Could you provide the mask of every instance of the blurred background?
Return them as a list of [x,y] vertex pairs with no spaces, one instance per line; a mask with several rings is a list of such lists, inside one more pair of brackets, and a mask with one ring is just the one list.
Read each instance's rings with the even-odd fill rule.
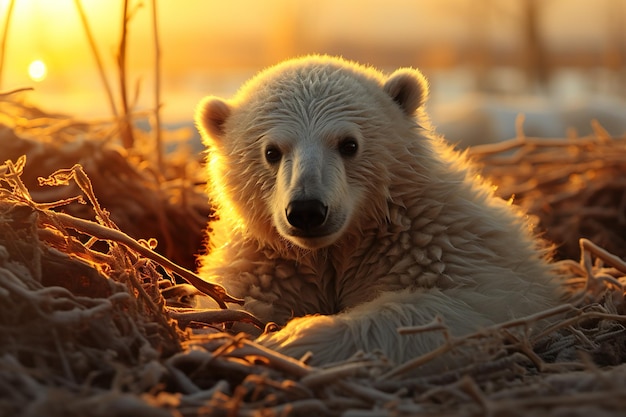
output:
[[[520,112],[525,115],[524,131],[530,136],[561,137],[591,133],[591,120],[596,118],[611,135],[623,135],[626,130],[626,0],[262,0],[184,0],[128,1],[127,51],[126,76],[133,111],[149,113],[155,106],[155,48],[152,14],[156,5],[161,61],[161,83],[162,123],[167,127],[190,127],[195,105],[203,95],[231,96],[240,84],[259,70],[287,58],[310,53],[339,55],[388,71],[405,66],[419,67],[431,81],[431,98],[427,106],[438,131],[460,146],[501,141],[515,136],[515,119]],[[116,59],[121,37],[123,1],[101,0],[0,0],[1,49],[0,92],[23,87],[34,87],[34,91],[26,93],[26,99],[47,111],[67,113],[85,119],[112,117],[110,106],[78,9],[82,8],[106,75],[117,97],[118,72]]]

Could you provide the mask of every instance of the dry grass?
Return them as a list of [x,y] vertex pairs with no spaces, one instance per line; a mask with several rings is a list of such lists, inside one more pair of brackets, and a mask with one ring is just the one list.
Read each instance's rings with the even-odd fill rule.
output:
[[[123,226],[126,233],[135,238],[155,238],[159,241],[158,251],[183,267],[194,269],[195,255],[202,246],[207,218],[211,215],[211,209],[205,194],[203,180],[196,174],[200,172],[200,155],[193,156],[180,140],[185,139],[180,133],[171,133],[169,140],[177,145],[178,151],[170,156],[167,166],[162,170],[157,169],[157,160],[152,148],[150,133],[135,130],[136,146],[132,149],[125,149],[117,145],[120,132],[117,124],[109,121],[85,123],[63,115],[46,114],[34,107],[25,105],[8,95],[0,98],[0,127],[1,163],[8,159],[15,161],[22,155],[27,155],[27,170],[22,179],[36,201],[58,201],[76,195],[79,191],[75,183],[65,187],[39,187],[37,178],[49,176],[52,172],[80,164],[91,180],[101,203],[109,212],[113,222]],[[64,211],[77,217],[94,219],[93,209],[85,204],[74,203],[66,206]]]
[[[241,336],[225,333],[229,321],[255,319],[230,310],[199,312],[185,307],[197,289],[177,282],[194,279],[191,272],[172,264],[171,259],[191,270],[190,256],[200,248],[201,232],[211,211],[193,174],[199,168],[193,160],[187,168],[176,155],[165,161],[165,171],[155,172],[156,163],[138,148],[123,150],[113,144],[119,133],[109,124],[82,124],[70,118],[48,115],[4,97],[0,99],[9,116],[0,116],[0,147],[3,151],[0,174],[0,416],[188,416],[343,415],[347,416],[586,415],[621,415],[626,407],[626,347],[624,286],[626,266],[622,260],[585,239],[580,231],[562,234],[562,248],[569,248],[560,262],[574,296],[573,303],[517,321],[505,323],[462,338],[450,338],[440,349],[396,367],[375,353],[357,354],[352,360],[317,369],[268,350]],[[498,180],[502,195],[515,194],[521,203],[530,207],[550,236],[554,219],[570,219],[572,213],[596,213],[595,204],[610,213],[623,213],[621,200],[596,198],[599,189],[625,194],[620,182],[626,168],[623,139],[594,138],[540,143],[529,138],[472,152],[485,165],[484,172]],[[419,368],[442,352],[461,348],[467,357],[466,366],[436,375],[420,376]],[[400,332],[446,331],[439,322]],[[229,296],[207,283],[202,290],[226,302]],[[607,237],[621,221],[618,214],[605,220]],[[539,331],[532,325],[550,316],[552,327]],[[156,237],[163,257],[155,253],[151,237]],[[612,158],[605,164],[592,162],[606,156]],[[38,177],[48,178],[44,189],[39,185]],[[541,217],[544,209],[552,216]]]
[[483,146],[470,150],[472,157],[483,165],[483,174],[493,180],[498,187],[497,194],[506,199],[513,197],[516,202],[538,217],[540,229],[544,231],[547,238],[559,245],[557,249],[560,259],[570,259],[579,257],[578,239],[584,236],[621,258],[626,258],[626,136],[612,139],[596,121],[591,122],[596,134],[588,137],[572,137],[565,139],[528,138],[524,136],[520,118],[517,138],[508,142]]

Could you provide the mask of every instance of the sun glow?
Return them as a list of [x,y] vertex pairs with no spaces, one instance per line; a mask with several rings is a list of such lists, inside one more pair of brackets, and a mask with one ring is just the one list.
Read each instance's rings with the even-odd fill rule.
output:
[[45,79],[47,75],[47,67],[45,63],[41,60],[38,59],[31,62],[28,67],[28,73],[31,79],[37,82],[41,81]]

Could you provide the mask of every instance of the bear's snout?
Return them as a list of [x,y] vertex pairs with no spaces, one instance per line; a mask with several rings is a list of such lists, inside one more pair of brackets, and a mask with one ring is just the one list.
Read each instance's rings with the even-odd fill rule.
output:
[[312,232],[317,228],[323,225],[326,220],[328,212],[328,207],[319,200],[310,199],[308,200],[294,200],[289,203],[286,209],[286,216],[290,225],[299,230],[306,233]]

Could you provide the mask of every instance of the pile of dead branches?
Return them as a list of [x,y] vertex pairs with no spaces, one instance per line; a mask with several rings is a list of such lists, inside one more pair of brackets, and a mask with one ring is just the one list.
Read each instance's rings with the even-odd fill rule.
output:
[[[401,364],[392,364],[375,352],[357,353],[352,359],[318,369],[260,346],[243,335],[228,334],[228,322],[244,320],[263,326],[255,318],[225,307],[238,302],[217,286],[202,281],[191,272],[156,252],[154,239],[134,239],[125,232],[128,225],[125,209],[165,201],[176,210],[190,210],[188,200],[164,197],[163,180],[146,181],[150,159],[120,150],[108,141],[91,140],[95,127],[60,118],[68,126],[60,130],[56,120],[45,122],[43,132],[6,125],[0,131],[0,142],[25,155],[6,159],[0,166],[0,416],[221,416],[292,415],[369,416],[487,415],[498,416],[533,415],[621,415],[626,407],[626,337],[625,262],[587,239],[575,239],[576,254],[558,262],[573,296],[568,304],[458,338],[448,335],[444,324],[437,321],[418,328],[398,329],[403,333],[434,331],[445,333],[447,342],[434,351]],[[487,171],[499,177],[500,192],[522,194],[518,185],[533,179],[521,158],[506,155],[512,149],[530,156],[543,147],[525,138],[480,155]],[[434,358],[451,352],[466,357],[465,366],[434,375],[422,372]],[[117,223],[110,212],[107,185],[122,182],[131,192],[115,188],[127,200]],[[560,147],[573,155],[597,152],[609,141],[586,139]],[[222,310],[196,311],[185,299],[201,292],[216,299]],[[112,153],[119,162],[115,170],[86,172],[94,156]],[[524,205],[546,184],[559,185],[561,192],[587,190],[538,178],[537,187],[526,186]],[[165,228],[175,225],[185,231],[171,236],[174,246],[196,224],[164,216]],[[569,167],[573,175],[595,176],[575,163]],[[535,162],[535,173],[549,172],[548,164]],[[44,166],[49,159],[68,166]],[[528,174],[524,181],[514,174],[520,171]],[[45,130],[54,125],[63,135]],[[620,150],[613,148],[613,157],[618,159]],[[91,176],[102,176],[96,186]],[[137,210],[135,216],[154,212]],[[565,176],[565,163],[557,172]],[[506,169],[505,158],[513,158]]]
[[[50,209],[68,203],[36,204],[19,179],[24,165],[23,159],[2,165],[0,181],[9,185],[0,195],[0,323],[2,327],[0,349],[0,413],[8,416],[94,416],[335,415],[360,416],[447,415],[487,414],[492,415],[543,415],[583,411],[619,415],[626,403],[619,391],[626,381],[625,306],[623,287],[626,277],[626,264],[587,240],[581,240],[581,262],[569,260],[560,263],[574,296],[573,303],[523,319],[504,323],[461,338],[447,337],[447,343],[434,351],[403,364],[393,365],[375,353],[357,354],[353,359],[318,369],[262,347],[242,335],[229,335],[219,322],[240,317],[166,307],[161,293],[164,277],[155,265],[191,280],[191,275],[150,251],[150,242],[137,242],[118,230],[98,203],[80,166],[57,172],[40,182],[60,185],[75,181],[96,212],[96,222],[85,221]],[[467,357],[466,366],[435,375],[420,376],[420,369],[441,354],[451,351]],[[197,286],[223,303],[235,301],[212,285]],[[401,332],[446,331],[439,322]],[[535,323],[551,317],[554,324],[540,331],[533,330]],[[109,249],[103,253],[92,249],[97,242],[105,242]],[[196,324],[183,332],[170,317],[176,316],[180,325]]]
[[520,131],[516,139],[500,143],[475,147],[469,151],[472,158],[482,165],[482,173],[498,186],[497,193],[505,199],[514,198],[515,203],[520,205],[539,219],[539,229],[544,232],[547,239],[557,244],[557,253],[561,259],[576,259],[579,255],[578,238],[587,238],[621,258],[626,259],[626,137],[612,138],[595,122],[594,127],[596,132],[593,136],[562,139],[528,138]]
[[[39,187],[36,179],[49,175],[57,170],[80,164],[89,177],[101,203],[110,213],[110,218],[128,234],[137,239],[158,239],[157,251],[179,264],[191,269],[195,268],[195,257],[203,245],[207,221],[212,213],[204,188],[203,180],[200,176],[201,155],[194,155],[184,143],[185,132],[169,132],[170,146],[176,146],[177,150],[171,154],[168,163],[159,168],[149,134],[136,128],[134,135],[136,140],[134,149],[126,149],[118,145],[119,125],[110,121],[85,123],[64,115],[47,114],[32,106],[23,103],[13,95],[0,95],[0,163],[6,160],[16,161],[22,155],[26,156],[27,166],[22,176],[22,180],[36,201],[57,201],[69,198],[77,194],[77,185],[71,184],[67,187]],[[65,212],[81,218],[94,219],[92,207],[74,202],[63,207]]]
[[160,357],[181,351],[181,332],[165,313],[163,300],[158,289],[160,275],[153,264],[113,241],[107,241],[108,250],[101,252],[93,249],[94,238],[81,232],[84,242],[70,230],[87,232],[93,227],[117,233],[107,212],[100,208],[93,196],[88,179],[80,169],[59,171],[47,179],[49,183],[62,184],[73,180],[86,190],[96,212],[97,224],[52,211],[52,207],[68,204],[68,200],[45,204],[35,204],[20,177],[25,161],[24,156],[15,162],[9,161],[0,166],[0,254],[0,387],[0,415],[79,415],[63,412],[65,398],[71,394],[88,395],[104,386],[107,390],[150,389],[153,383],[137,369],[150,373]]

